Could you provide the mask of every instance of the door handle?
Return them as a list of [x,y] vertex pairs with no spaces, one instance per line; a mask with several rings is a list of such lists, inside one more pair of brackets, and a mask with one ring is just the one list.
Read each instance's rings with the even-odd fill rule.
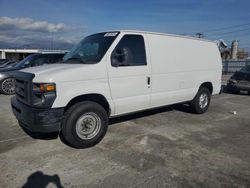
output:
[[147,84],[150,85],[151,83],[151,79],[148,75],[147,80]]

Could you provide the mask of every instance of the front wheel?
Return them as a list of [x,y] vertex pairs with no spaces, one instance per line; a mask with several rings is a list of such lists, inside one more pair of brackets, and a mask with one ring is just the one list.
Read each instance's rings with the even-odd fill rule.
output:
[[73,147],[78,148],[85,148],[93,146],[100,142],[102,140],[106,133],[108,125],[108,117],[107,113],[103,107],[97,103],[89,101],[85,101],[87,102],[83,102],[73,105],[65,114],[65,118],[62,124],[62,128],[61,132],[63,137],[67,144]]
[[206,112],[208,109],[210,104],[211,94],[208,88],[204,87],[200,87],[200,88],[194,99],[190,102],[190,105],[193,111],[198,114],[202,114]]
[[15,79],[13,78],[8,78],[4,79],[2,82],[1,80],[0,87],[0,92],[3,94],[7,95],[11,95],[15,94]]

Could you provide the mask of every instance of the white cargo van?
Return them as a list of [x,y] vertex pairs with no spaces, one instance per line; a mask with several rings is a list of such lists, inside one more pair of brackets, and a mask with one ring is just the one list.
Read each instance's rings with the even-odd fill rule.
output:
[[62,63],[20,70],[16,76],[16,96],[12,98],[12,110],[23,128],[36,132],[49,132],[60,131],[68,144],[77,148],[91,147],[101,141],[107,130],[109,118],[129,113],[177,103],[187,102],[194,111],[200,114],[206,112],[209,106],[211,95],[220,93],[221,85],[222,62],[218,48],[215,42],[189,37],[158,33],[133,31],[112,31],[89,36],[84,39],[65,55]]

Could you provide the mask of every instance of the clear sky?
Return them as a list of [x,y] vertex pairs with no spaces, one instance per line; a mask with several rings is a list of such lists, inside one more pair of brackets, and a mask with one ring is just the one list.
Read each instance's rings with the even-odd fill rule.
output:
[[[229,43],[235,39],[239,39],[241,47],[250,47],[250,0],[174,0],[170,1],[166,0],[136,0],[125,0],[121,1],[117,0],[113,1],[105,0],[0,0],[0,47],[4,45],[19,45],[33,43],[50,43],[53,37],[54,46],[57,43],[75,43],[85,36],[95,32],[120,29],[128,29],[145,30],[178,34],[186,34],[193,35],[198,32],[204,33],[205,37],[209,39],[223,39]],[[229,26],[240,25],[237,27],[231,27]]]

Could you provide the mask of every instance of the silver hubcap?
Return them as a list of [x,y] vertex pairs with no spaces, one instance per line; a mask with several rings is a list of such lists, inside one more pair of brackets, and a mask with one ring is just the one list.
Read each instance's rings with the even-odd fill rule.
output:
[[202,107],[202,109],[206,107],[208,104],[208,98],[207,94],[203,93],[202,93],[199,98],[199,105],[201,109]]
[[15,80],[11,78],[9,78],[5,79],[2,83],[2,91],[8,94],[13,94],[15,90]]
[[101,121],[100,117],[96,114],[92,112],[91,112],[83,114],[77,121],[76,124],[76,132],[79,137],[84,140],[88,140],[94,138],[99,132],[101,128]]

